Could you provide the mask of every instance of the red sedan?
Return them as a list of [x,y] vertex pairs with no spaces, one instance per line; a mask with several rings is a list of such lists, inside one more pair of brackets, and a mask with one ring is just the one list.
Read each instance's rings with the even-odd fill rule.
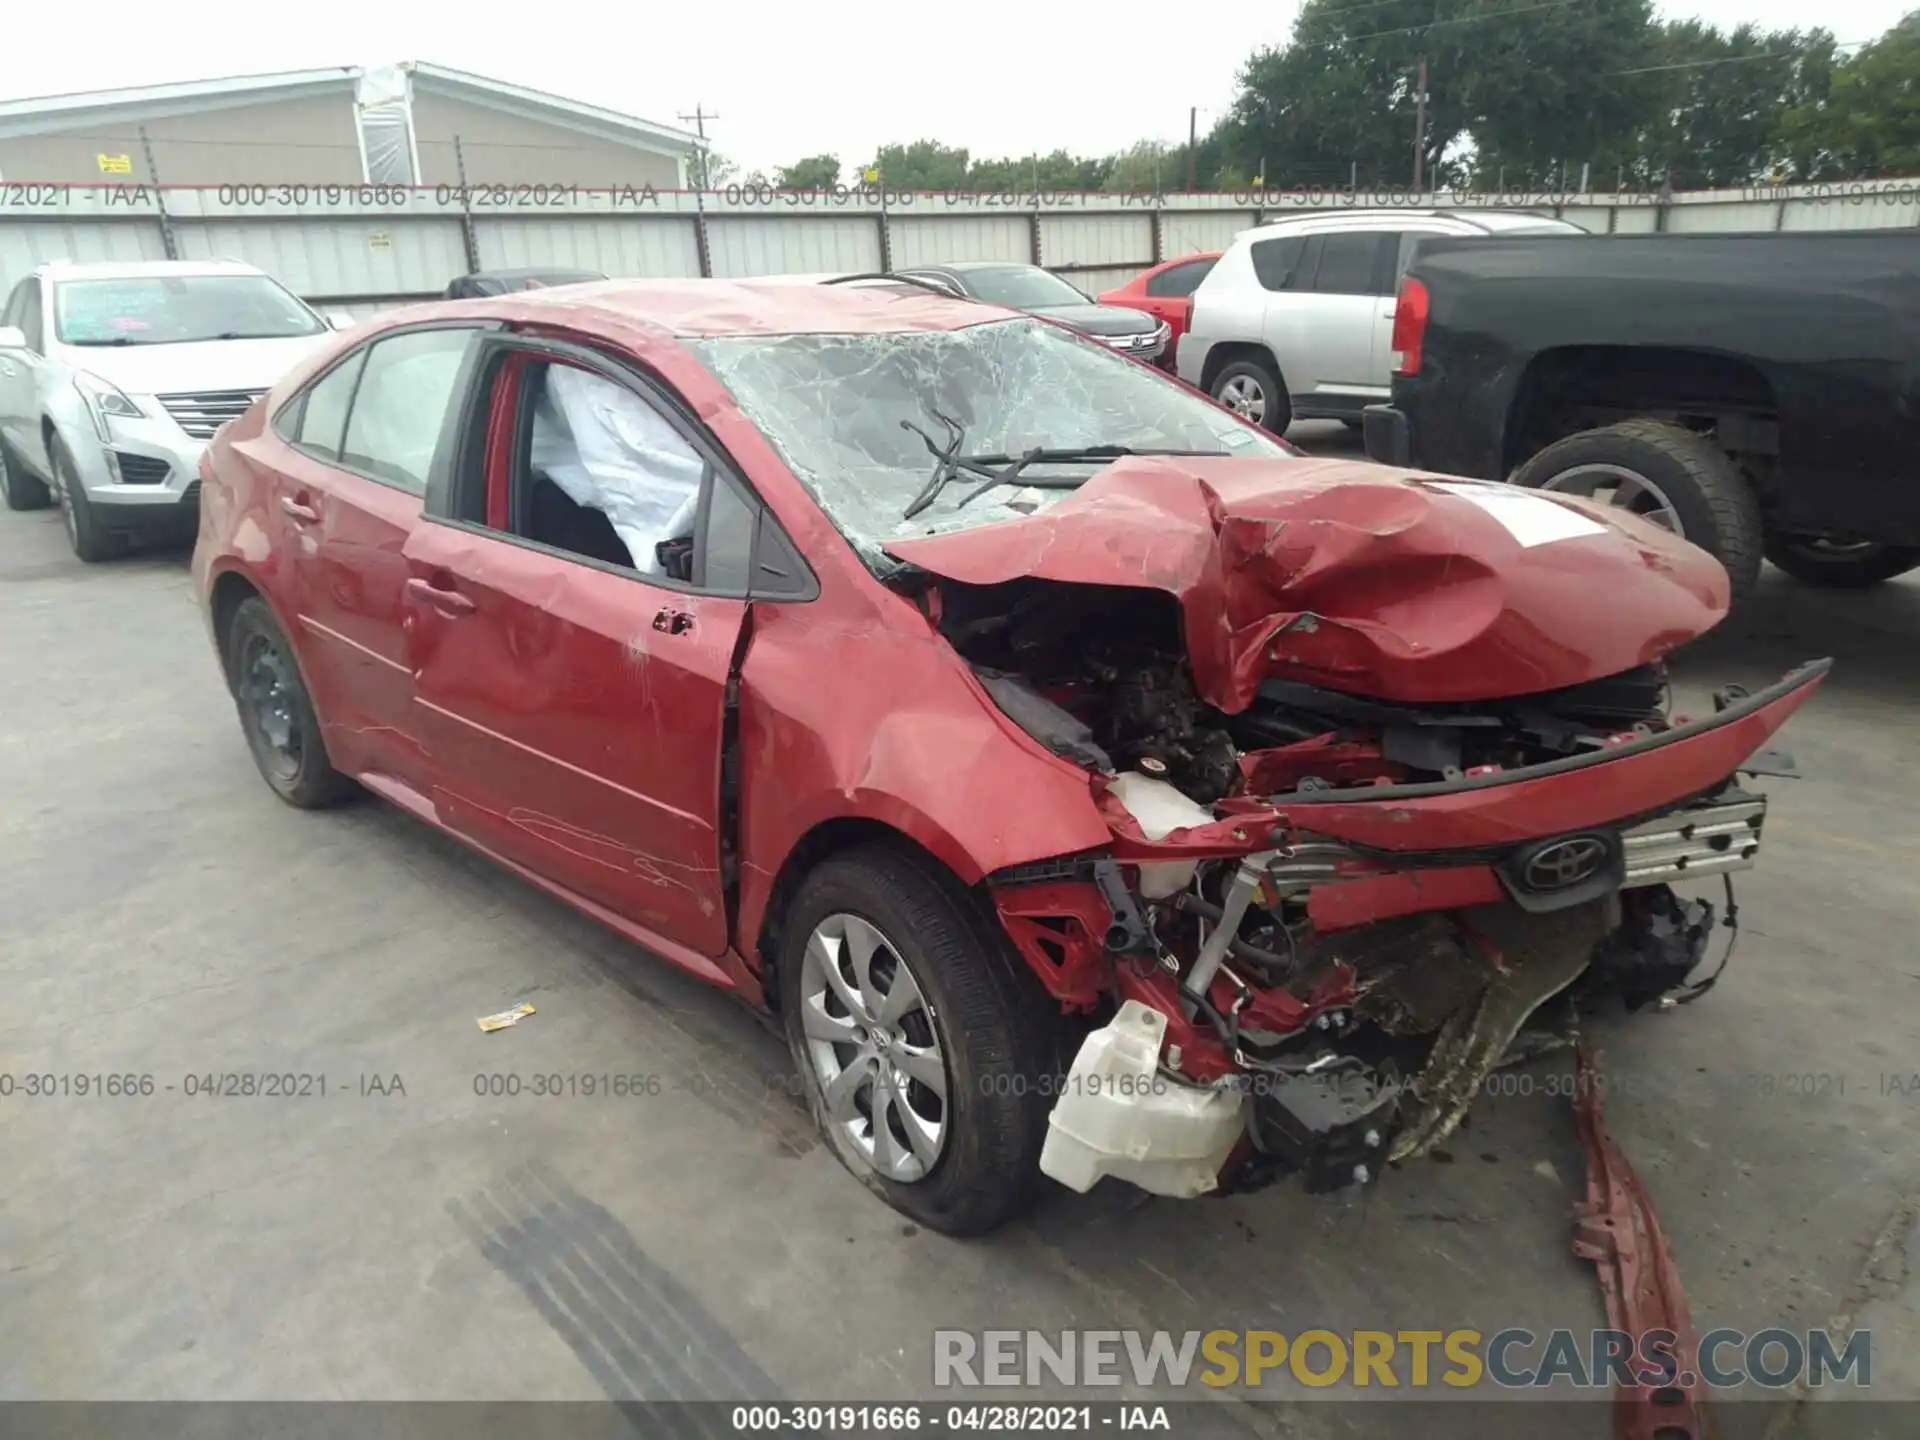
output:
[[1135,309],[1155,316],[1170,326],[1169,340],[1155,363],[1174,374],[1178,340],[1190,324],[1193,292],[1210,271],[1222,252],[1202,252],[1166,261],[1139,274],[1122,286],[1102,293],[1097,297],[1100,304]]
[[914,288],[665,282],[583,285],[402,311],[338,338],[220,433],[205,457],[195,580],[244,735],[267,785],[301,808],[368,790],[468,843],[675,964],[780,1014],[821,1129],[844,1164],[901,1211],[948,1232],[980,1231],[1019,1211],[1045,1174],[1083,1191],[1107,1175],[1175,1196],[1297,1173],[1316,1190],[1367,1182],[1451,1130],[1532,1007],[1574,982],[1643,1002],[1683,986],[1701,958],[1714,911],[1665,882],[1752,865],[1766,803],[1735,778],[1825,672],[1819,663],[1693,720],[1667,716],[1660,657],[1723,615],[1728,581],[1712,557],[1634,516],[1589,502],[1299,456],[1183,386],[1055,324]]

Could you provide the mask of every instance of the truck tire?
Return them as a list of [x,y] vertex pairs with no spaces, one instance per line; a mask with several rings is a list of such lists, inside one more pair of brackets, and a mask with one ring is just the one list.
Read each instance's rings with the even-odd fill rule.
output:
[[1228,362],[1214,378],[1209,392],[1217,402],[1275,435],[1284,435],[1293,420],[1290,395],[1282,379],[1271,365],[1261,359],[1245,358]]
[[1059,1010],[984,911],[935,861],[899,847],[878,843],[831,857],[805,877],[784,923],[778,977],[785,1028],[801,1083],[822,1133],[837,1158],[879,1198],[924,1226],[951,1235],[982,1234],[1027,1209],[1040,1191],[1039,1156],[1047,1133],[1060,1030]]
[[1873,542],[1854,544],[1834,544],[1812,537],[1768,533],[1765,550],[1767,560],[1802,583],[1829,588],[1866,588],[1920,567],[1920,547],[1886,545]]
[[1757,496],[1732,459],[1708,438],[1669,422],[1636,419],[1568,436],[1541,450],[1512,474],[1512,484],[1590,497],[1601,490],[1611,494],[1611,503],[1655,519],[1715,556],[1729,574],[1732,603],[1737,606],[1752,592],[1759,575],[1765,532]]

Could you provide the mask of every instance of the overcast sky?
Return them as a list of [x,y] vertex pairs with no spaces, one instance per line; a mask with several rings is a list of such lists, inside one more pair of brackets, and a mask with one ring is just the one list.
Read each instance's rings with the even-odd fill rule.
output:
[[[1103,155],[1145,137],[1184,140],[1190,106],[1199,106],[1201,131],[1231,99],[1237,68],[1254,49],[1285,41],[1298,3],[1199,11],[1176,5],[1094,6],[1047,0],[982,0],[939,8],[861,0],[829,4],[763,0],[621,7],[552,0],[542,5],[486,6],[440,0],[313,0],[299,5],[184,11],[139,0],[88,0],[82,5],[13,0],[0,44],[0,99],[331,65],[375,65],[410,58],[483,74],[672,125],[699,105],[719,116],[707,125],[716,148],[752,170],[825,150],[852,168],[883,142],[935,138],[987,157],[1054,150]],[[1660,13],[1730,26],[1746,20],[1782,29],[1817,18],[1845,42],[1874,38],[1919,0],[1836,0],[1815,10],[1803,0],[1669,0]]]

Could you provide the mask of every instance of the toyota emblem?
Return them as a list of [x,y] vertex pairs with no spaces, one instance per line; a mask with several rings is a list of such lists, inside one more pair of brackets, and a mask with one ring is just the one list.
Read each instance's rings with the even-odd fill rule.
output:
[[1524,870],[1524,879],[1529,888],[1542,892],[1565,890],[1592,877],[1606,864],[1610,850],[1605,840],[1592,836],[1578,836],[1545,846],[1527,860]]

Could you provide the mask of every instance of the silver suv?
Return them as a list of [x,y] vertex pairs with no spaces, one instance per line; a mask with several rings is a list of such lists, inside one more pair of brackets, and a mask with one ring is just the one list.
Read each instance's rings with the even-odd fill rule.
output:
[[1335,418],[1358,428],[1363,407],[1389,398],[1392,366],[1391,334],[1397,288],[1420,239],[1438,236],[1588,233],[1568,222],[1523,212],[1484,210],[1352,210],[1281,217],[1238,235],[1194,293],[1191,326],[1177,350],[1178,375],[1252,422],[1281,434],[1295,418]]
[[329,335],[329,322],[263,272],[242,262],[166,262],[44,264],[17,283],[0,315],[0,494],[10,509],[25,511],[59,500],[74,551],[85,562],[107,558],[131,535],[145,533],[191,534],[197,515],[197,463],[208,440]]

